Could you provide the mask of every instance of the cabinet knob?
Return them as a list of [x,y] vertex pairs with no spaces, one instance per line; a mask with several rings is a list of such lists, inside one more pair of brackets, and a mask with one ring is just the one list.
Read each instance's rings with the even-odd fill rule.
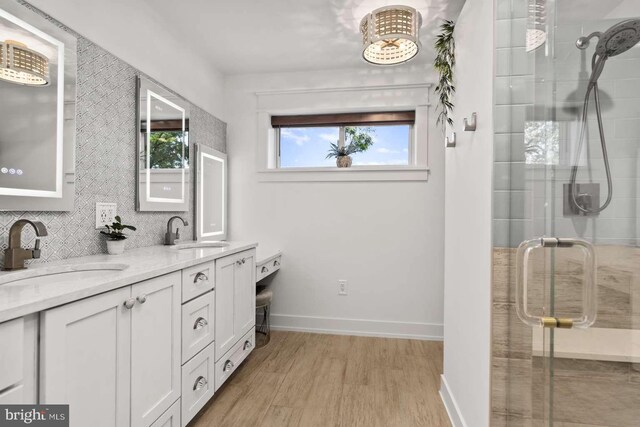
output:
[[195,322],[193,328],[195,330],[201,329],[206,326],[208,325],[208,321],[206,319],[202,317],[198,317]]
[[280,262],[277,260],[274,261],[274,266],[280,266]]
[[195,391],[202,389],[203,387],[207,385],[208,382],[206,378],[202,376],[199,376],[196,380],[194,384],[193,389]]
[[130,309],[134,307],[136,300],[133,298],[128,298],[124,303],[124,307],[128,309]]
[[242,265],[242,260],[237,260],[236,263],[238,266]]
[[250,349],[252,346],[252,344],[250,340],[246,340],[244,344],[243,349],[244,350]]
[[265,266],[263,266],[261,270],[262,273],[265,273],[269,271],[267,267]]
[[144,304],[147,300],[147,296],[146,294],[142,294],[136,298],[137,300],[140,304]]
[[223,372],[227,372],[231,370],[235,366],[233,362],[231,360],[227,360],[224,365],[223,370]]
[[242,264],[245,264],[246,260],[245,258],[242,258]]
[[198,272],[195,276],[194,281],[194,283],[202,282],[204,281],[208,281],[208,277],[205,273],[201,272]]

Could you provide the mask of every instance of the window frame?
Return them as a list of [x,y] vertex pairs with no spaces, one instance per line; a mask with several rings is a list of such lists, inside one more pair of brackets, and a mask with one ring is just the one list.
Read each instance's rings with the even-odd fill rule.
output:
[[416,115],[416,110],[407,110],[405,111],[385,111],[329,114],[283,115],[274,115],[270,117],[271,126],[274,132],[275,156],[274,170],[286,171],[324,170],[345,169],[331,166],[281,167],[281,129],[296,129],[314,127],[338,128],[338,147],[344,147],[346,138],[345,127],[390,126],[396,126],[409,125],[409,137],[407,143],[407,165],[354,165],[349,168],[372,170],[376,169],[385,170],[411,169],[417,167],[417,160],[415,154],[415,145],[416,139],[415,135]]

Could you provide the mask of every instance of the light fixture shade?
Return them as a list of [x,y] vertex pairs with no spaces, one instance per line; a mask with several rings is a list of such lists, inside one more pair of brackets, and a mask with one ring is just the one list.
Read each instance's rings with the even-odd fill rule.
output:
[[0,42],[0,79],[8,82],[30,86],[43,86],[49,84],[49,61],[45,56],[33,50],[29,49],[22,43],[11,40]]
[[420,13],[410,6],[388,6],[377,9],[363,18],[360,25],[360,30],[363,37],[363,47],[362,54],[364,60],[370,63],[380,65],[391,65],[403,63],[411,59],[417,55],[421,47],[419,39],[419,30],[423,20]]

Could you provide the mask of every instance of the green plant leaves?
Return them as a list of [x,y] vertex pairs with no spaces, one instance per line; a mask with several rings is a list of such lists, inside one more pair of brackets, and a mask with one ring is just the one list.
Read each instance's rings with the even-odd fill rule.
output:
[[454,106],[452,99],[456,89],[453,83],[454,79],[455,55],[455,42],[454,37],[455,23],[447,19],[440,27],[441,32],[436,38],[435,46],[436,56],[434,63],[434,68],[439,76],[438,83],[435,88],[435,92],[438,96],[438,104],[436,110],[439,111],[437,118],[436,124],[442,124],[444,129],[445,123],[453,126],[454,122],[450,115],[452,113]]
[[121,216],[114,216],[115,223],[114,221],[110,226],[105,224],[106,231],[101,231],[99,233],[107,236],[113,240],[122,240],[128,237],[122,232],[126,229],[134,231],[136,230],[136,227],[130,225],[126,225],[121,223]]
[[360,128],[348,126],[344,128],[345,136],[345,143],[348,142],[348,144],[341,147],[334,143],[330,143],[330,148],[326,157],[327,158],[347,156],[355,153],[367,151],[374,143],[372,134],[376,131],[370,127]]

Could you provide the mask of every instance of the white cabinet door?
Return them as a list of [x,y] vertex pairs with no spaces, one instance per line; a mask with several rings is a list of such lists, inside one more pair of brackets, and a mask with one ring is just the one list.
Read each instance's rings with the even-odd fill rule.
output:
[[216,347],[215,356],[217,361],[247,332],[255,325],[255,249],[216,260],[216,290],[215,313],[215,343]]
[[121,427],[129,425],[130,409],[130,366],[131,312],[123,304],[130,296],[131,288],[127,287],[42,312],[41,317],[41,350],[40,403],[70,404],[70,427]]
[[9,321],[0,324],[0,346],[0,404],[35,404],[37,400],[36,388],[37,376],[37,362],[38,314],[32,314],[27,316]]
[[148,427],[157,419],[180,397],[181,383],[181,341],[180,337],[181,327],[181,272],[176,272],[132,285],[131,296],[137,300],[131,312],[131,427]]
[[152,427],[181,427],[181,416],[180,412],[181,408],[181,403],[179,399],[162,415],[161,415],[159,419],[155,421]]
[[238,266],[235,277],[235,298],[234,323],[238,329],[237,335],[238,339],[244,335],[255,326],[255,307],[256,285],[255,250],[243,252],[241,258],[242,262]]
[[215,260],[216,287],[215,306],[215,357],[216,361],[224,355],[235,343],[240,336],[235,328],[234,322],[235,296],[235,279],[237,264],[242,258],[239,254],[226,257]]

